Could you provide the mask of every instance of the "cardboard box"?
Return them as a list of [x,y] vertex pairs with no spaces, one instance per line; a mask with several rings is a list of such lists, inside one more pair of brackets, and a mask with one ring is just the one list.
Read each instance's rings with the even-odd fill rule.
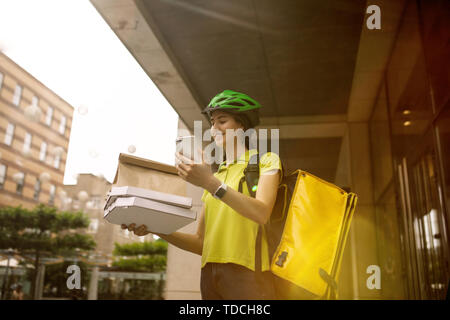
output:
[[122,197],[137,197],[147,199],[185,208],[192,208],[192,198],[184,197],[167,193],[160,192],[152,190],[140,188],[129,186],[124,186],[122,187],[114,187],[108,192],[106,201],[104,209],[108,208],[117,198]]
[[181,196],[186,196],[186,190],[187,182],[182,179],[178,176],[176,168],[173,166],[146,159],[126,154],[119,154],[119,161],[115,177],[112,185],[117,187],[126,186],[130,186],[178,195]]
[[104,217],[108,222],[116,224],[129,224],[134,223],[138,226],[145,224],[149,231],[165,234],[171,233],[196,220],[196,212],[188,209],[192,207],[192,199],[185,197],[187,184],[184,180],[179,177],[175,167],[157,162],[121,153],[116,173],[111,190],[107,195],[104,211]]
[[143,225],[147,225],[147,230],[164,234],[169,234],[194,221],[196,217],[196,213],[192,210],[147,199],[136,197],[119,197],[106,209],[104,218],[111,223],[120,225],[124,224],[128,225],[134,223],[138,226]]

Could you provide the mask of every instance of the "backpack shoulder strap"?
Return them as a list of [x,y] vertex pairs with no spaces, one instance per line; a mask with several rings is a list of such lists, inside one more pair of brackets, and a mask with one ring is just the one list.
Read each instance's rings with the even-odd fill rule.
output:
[[[259,169],[260,159],[259,154],[254,154],[249,160],[247,166],[244,170],[244,174],[239,183],[238,191],[242,193],[242,186],[245,180],[247,185],[248,191],[251,197],[256,197],[256,189],[258,184],[259,178]],[[261,254],[262,238],[263,226],[259,225],[255,245],[255,270],[257,277],[261,277],[261,272],[262,267],[261,260]]]
[[238,191],[242,193],[242,186],[244,181],[246,181],[247,185],[248,191],[251,197],[255,197],[256,195],[256,188],[258,184],[259,178],[259,170],[260,159],[259,154],[254,154],[250,158],[246,168],[244,170],[244,176],[240,179],[238,189]]

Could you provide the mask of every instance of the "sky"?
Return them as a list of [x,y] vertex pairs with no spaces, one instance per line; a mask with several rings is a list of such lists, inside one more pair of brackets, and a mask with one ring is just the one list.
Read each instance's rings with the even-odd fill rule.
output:
[[[174,164],[175,142],[177,131],[178,116],[171,106],[96,10],[88,0],[0,0],[0,50],[54,92],[74,107],[73,118],[64,179],[64,184],[75,184],[77,173],[90,173],[103,176],[111,183],[116,171],[119,153],[125,153],[169,164]],[[129,146],[135,146],[136,152],[129,152]]]

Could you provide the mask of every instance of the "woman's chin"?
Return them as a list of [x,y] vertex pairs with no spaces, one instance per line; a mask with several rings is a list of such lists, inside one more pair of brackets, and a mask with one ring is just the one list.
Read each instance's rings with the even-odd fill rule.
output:
[[217,138],[213,141],[215,141],[216,146],[220,147],[224,147],[224,140],[221,138]]

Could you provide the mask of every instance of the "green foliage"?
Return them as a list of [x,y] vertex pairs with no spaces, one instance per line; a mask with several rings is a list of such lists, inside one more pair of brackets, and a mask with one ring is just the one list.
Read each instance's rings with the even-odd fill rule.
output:
[[116,256],[129,256],[148,255],[152,255],[156,254],[161,255],[167,255],[167,249],[168,245],[166,241],[159,239],[157,241],[151,242],[147,242],[140,243],[140,242],[125,244],[121,244],[115,243],[115,247],[113,253]]
[[85,228],[89,226],[89,218],[82,212],[58,212],[57,208],[45,206],[44,204],[40,204],[31,210],[24,208],[20,205],[16,207],[0,207],[0,249],[14,248],[20,251],[27,250],[46,251],[54,253],[59,253],[63,251],[72,251],[77,248],[84,250],[92,250],[96,246],[91,236],[78,234],[70,235],[61,235],[60,232],[73,229]]
[[148,256],[132,258],[121,258],[117,261],[113,261],[113,267],[115,267],[119,270],[123,271],[138,272],[158,272],[165,271],[166,267],[166,256],[160,255],[151,255],[153,256]]
[[157,241],[151,242],[139,242],[124,244],[115,243],[115,248],[112,254],[118,257],[123,257],[113,262],[113,266],[118,269],[123,271],[138,272],[156,272],[165,271],[166,268],[167,242],[159,238]]
[[27,228],[35,228],[43,232],[47,231],[54,232],[58,232],[70,229],[85,228],[89,226],[89,218],[82,212],[58,212],[57,208],[45,206],[44,204],[39,204],[31,210],[24,208],[20,205],[16,207],[0,207],[0,228],[14,232],[14,231],[18,232]]

